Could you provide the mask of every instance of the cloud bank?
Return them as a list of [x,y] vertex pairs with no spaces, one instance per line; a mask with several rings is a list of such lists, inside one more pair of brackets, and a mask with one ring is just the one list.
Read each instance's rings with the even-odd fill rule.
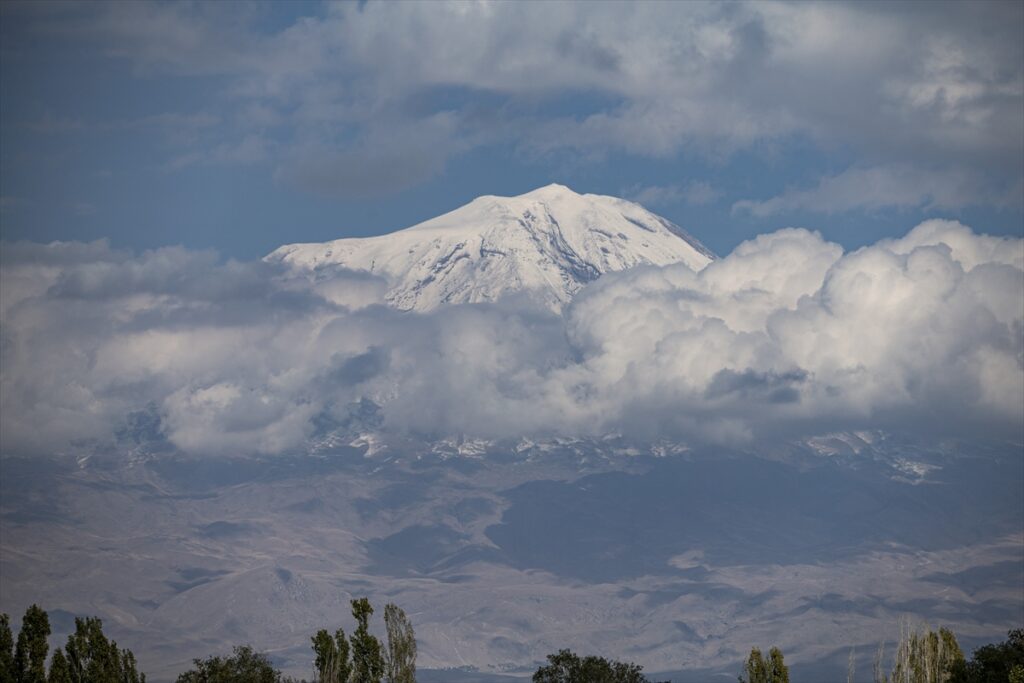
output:
[[401,313],[382,305],[385,283],[375,276],[341,269],[301,276],[264,262],[220,262],[214,253],[168,248],[134,254],[97,243],[4,244],[0,265],[0,430],[4,454],[58,453],[112,447],[139,426],[171,448],[200,455],[299,452],[314,438],[344,424],[364,398],[381,406],[382,429],[421,435],[467,434],[485,437],[596,436],[613,432],[642,437],[733,444],[866,427],[1021,438],[1024,387],[1024,240],[981,235],[954,221],[924,222],[906,235],[848,253],[809,230],[787,229],[748,241],[698,273],[681,265],[640,268],[603,277],[583,290],[560,317],[512,298],[495,304],[454,306],[428,314]]
[[[201,3],[12,4],[7,16],[41,35],[61,34],[123,62],[139,79],[190,79],[219,93],[206,104],[212,111],[171,112],[155,117],[185,144],[170,164],[271,164],[276,179],[320,194],[357,198],[392,193],[440,174],[452,156],[487,145],[511,144],[528,156],[567,152],[589,157],[618,153],[665,159],[683,151],[716,158],[791,141],[808,141],[824,150],[857,150],[853,178],[830,181],[819,191],[841,192],[845,182],[864,185],[865,168],[891,174],[903,166],[905,195],[878,199],[898,204],[943,194],[951,183],[962,189],[1021,175],[1024,133],[1020,115],[1024,96],[1024,53],[1019,36],[1023,13],[1018,3],[988,2],[929,4],[739,2],[735,3],[566,3],[545,5],[541,21],[535,6],[518,3],[332,3],[309,7],[307,15],[276,20],[265,5],[234,3],[229,10]],[[754,208],[762,213],[814,202],[806,196]],[[983,205],[989,196],[969,197]]]

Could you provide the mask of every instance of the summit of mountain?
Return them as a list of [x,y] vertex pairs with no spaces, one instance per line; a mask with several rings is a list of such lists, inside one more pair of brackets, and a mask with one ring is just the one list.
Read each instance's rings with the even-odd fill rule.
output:
[[563,185],[551,184],[515,197],[484,195],[450,212],[396,232],[367,238],[345,238],[327,242],[283,245],[265,258],[298,270],[321,271],[336,266],[382,275],[388,282],[387,303],[404,310],[429,311],[446,304],[491,302],[513,293],[525,293],[557,311],[585,285],[604,274],[642,265],[666,265],[679,262],[699,271],[716,256],[682,228],[635,203],[611,196],[577,193]]

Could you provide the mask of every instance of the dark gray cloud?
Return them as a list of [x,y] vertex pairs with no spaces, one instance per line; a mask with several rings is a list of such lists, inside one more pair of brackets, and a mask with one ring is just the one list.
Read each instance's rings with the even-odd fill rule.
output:
[[330,384],[336,382],[344,384],[358,384],[370,380],[379,375],[387,369],[390,358],[388,349],[376,346],[372,346],[365,352],[345,358],[339,358],[337,368],[329,372],[324,381]]
[[739,372],[727,369],[722,369],[712,377],[705,391],[705,397],[712,400],[737,393],[745,399],[759,399],[772,403],[791,403],[800,401],[799,385],[809,377],[805,371],[795,370],[779,374],[773,372],[763,373],[750,370]]

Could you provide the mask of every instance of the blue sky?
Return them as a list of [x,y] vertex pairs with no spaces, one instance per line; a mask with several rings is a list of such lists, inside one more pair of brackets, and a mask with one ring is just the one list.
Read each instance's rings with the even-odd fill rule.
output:
[[0,71],[0,224],[4,241],[109,240],[116,247],[139,249],[178,244],[251,260],[284,243],[390,232],[449,210],[481,194],[515,195],[554,181],[575,189],[632,198],[685,227],[721,254],[743,240],[785,226],[807,226],[850,248],[903,233],[927,217],[955,218],[986,234],[1021,235],[1024,167],[1024,7],[1020,3],[920,4],[509,4],[371,3],[362,4],[280,3],[3,3]]

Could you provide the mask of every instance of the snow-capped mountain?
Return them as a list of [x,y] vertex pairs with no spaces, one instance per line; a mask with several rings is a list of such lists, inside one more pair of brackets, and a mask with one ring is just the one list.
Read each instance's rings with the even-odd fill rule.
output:
[[582,287],[602,274],[647,264],[662,265],[679,262],[700,270],[716,256],[681,228],[634,203],[614,197],[589,194],[581,195],[564,186],[553,184],[516,197],[483,196],[451,212],[395,233],[367,238],[349,238],[320,243],[284,245],[267,256],[265,260],[284,263],[296,269],[318,271],[334,265],[381,274],[390,282],[386,298],[392,306],[405,310],[427,311],[443,304],[489,302],[515,292],[526,292],[556,311]]

